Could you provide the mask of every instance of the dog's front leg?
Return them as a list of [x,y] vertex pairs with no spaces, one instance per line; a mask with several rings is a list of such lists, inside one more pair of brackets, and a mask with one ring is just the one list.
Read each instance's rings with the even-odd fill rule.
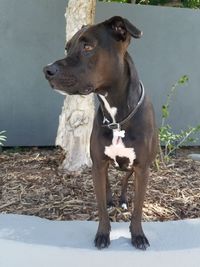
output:
[[130,229],[131,233],[132,243],[136,248],[145,250],[149,245],[148,239],[146,237],[143,231],[141,222],[142,218],[142,211],[144,199],[146,191],[147,183],[149,175],[149,167],[142,168],[138,166],[136,167],[135,168],[135,189],[134,206],[134,210],[132,215]]
[[97,165],[96,163],[93,163],[92,172],[93,179],[97,202],[99,217],[99,225],[97,233],[95,239],[95,246],[100,249],[103,248],[108,247],[110,243],[110,229],[111,229],[110,225],[109,216],[107,210],[107,200],[106,193],[107,181],[107,177],[108,163],[104,162],[101,162],[103,163]]

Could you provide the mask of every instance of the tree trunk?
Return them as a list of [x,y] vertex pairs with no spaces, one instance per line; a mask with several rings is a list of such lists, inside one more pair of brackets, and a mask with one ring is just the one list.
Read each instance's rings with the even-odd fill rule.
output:
[[[91,164],[89,148],[89,141],[93,122],[94,114],[94,99],[93,94],[86,96],[66,96],[65,100],[63,105],[62,112],[59,119],[59,124],[56,141],[56,145],[61,146],[64,150],[66,154],[65,159],[60,167],[70,172],[78,171],[82,169],[83,167],[92,165]],[[94,0],[69,0],[68,5],[66,12],[66,42],[84,25],[93,23],[96,1]]]

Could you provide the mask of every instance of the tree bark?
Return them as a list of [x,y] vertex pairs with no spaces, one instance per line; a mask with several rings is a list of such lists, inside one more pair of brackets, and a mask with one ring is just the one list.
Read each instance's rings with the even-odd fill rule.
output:
[[[89,141],[93,122],[94,114],[94,98],[93,94],[86,96],[66,96],[65,100],[63,105],[62,112],[59,118],[59,125],[56,140],[56,145],[61,146],[64,150],[66,154],[65,158],[60,167],[70,172],[76,172],[82,169],[83,167],[92,165],[91,164],[89,148]],[[66,42],[84,25],[88,24],[92,24],[94,20],[94,16],[96,1],[94,0],[69,0],[68,5],[65,16],[66,16]]]

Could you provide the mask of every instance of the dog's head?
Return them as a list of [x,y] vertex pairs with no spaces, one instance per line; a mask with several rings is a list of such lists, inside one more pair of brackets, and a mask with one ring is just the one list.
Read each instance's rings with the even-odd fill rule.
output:
[[96,92],[99,93],[106,90],[113,83],[123,70],[124,58],[127,48],[130,42],[131,36],[135,38],[140,38],[143,33],[127,20],[119,16],[115,16],[99,24],[91,26],[83,26],[72,38],[66,45],[66,50],[67,56],[63,59],[57,61],[52,64],[48,65],[44,68],[45,77],[53,88],[58,90],[62,93],[67,94],[77,94],[86,95],[92,92]]

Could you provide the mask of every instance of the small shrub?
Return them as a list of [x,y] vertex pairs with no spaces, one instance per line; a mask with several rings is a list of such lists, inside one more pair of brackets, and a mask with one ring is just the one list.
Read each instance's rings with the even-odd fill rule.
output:
[[[160,157],[161,161],[165,164],[176,150],[182,146],[183,146],[191,142],[195,142],[198,138],[190,137],[200,131],[200,125],[198,125],[194,127],[187,127],[186,130],[181,130],[178,134],[173,131],[172,127],[168,124],[166,122],[170,115],[170,106],[172,99],[173,96],[175,92],[180,86],[185,84],[189,80],[187,75],[184,75],[173,85],[169,92],[166,102],[162,107],[162,119],[161,126],[159,129],[160,151]],[[164,146],[164,150],[161,149],[161,146]]]

